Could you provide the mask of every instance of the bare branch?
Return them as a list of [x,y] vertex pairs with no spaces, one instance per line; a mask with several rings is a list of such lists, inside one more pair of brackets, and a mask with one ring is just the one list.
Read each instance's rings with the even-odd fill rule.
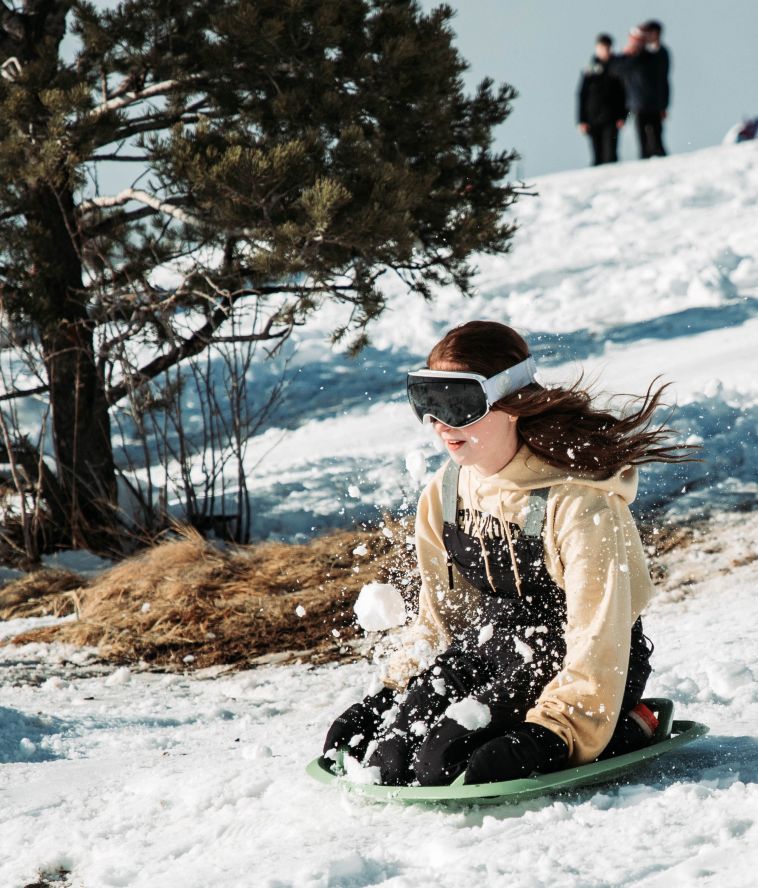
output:
[[0,402],[12,400],[18,398],[44,393],[49,390],[49,386],[47,384],[43,384],[34,388],[23,390],[15,390],[10,392],[4,393],[0,395]]
[[200,227],[202,223],[197,217],[184,211],[170,199],[163,200],[146,191],[130,188],[126,188],[114,196],[104,196],[92,198],[80,204],[79,209],[82,214],[94,209],[102,209],[117,206],[122,206],[131,201],[142,203],[158,212],[166,213],[184,224]]
[[[220,303],[204,325],[187,338],[182,339],[172,348],[135,372],[135,380],[125,380],[110,388],[106,394],[108,403],[113,404],[129,393],[135,382],[143,384],[167,371],[186,358],[199,354],[213,341],[215,332],[228,320],[235,301],[240,297],[236,294],[228,294]],[[271,316],[258,336],[259,341],[277,339],[282,343],[293,327],[289,324],[285,325],[283,332],[272,330],[275,319]]]
[[172,79],[156,83],[137,91],[128,91],[106,101],[95,107],[87,114],[85,118],[100,117],[109,112],[119,110],[134,104],[144,99],[169,93],[186,83],[180,80]]
[[249,334],[240,334],[225,336],[214,336],[211,341],[213,344],[222,343],[239,343],[250,342],[269,341],[273,339],[279,339],[287,336],[291,332],[287,327],[284,330],[266,333],[265,332]]
[[145,163],[151,160],[150,155],[122,155],[117,152],[114,152],[109,154],[95,154],[86,158],[87,161],[101,161],[103,160],[125,162],[141,162]]

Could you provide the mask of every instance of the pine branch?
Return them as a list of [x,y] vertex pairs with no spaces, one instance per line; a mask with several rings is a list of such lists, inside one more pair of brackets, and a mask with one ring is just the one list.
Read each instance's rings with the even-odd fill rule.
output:
[[156,215],[158,211],[151,207],[144,206],[139,209],[115,213],[89,226],[80,225],[80,231],[83,236],[87,238],[91,238],[106,235],[115,228],[119,227],[144,218],[148,218]]
[[160,95],[165,95],[184,85],[187,81],[172,79],[153,84],[141,90],[125,92],[103,102],[88,112],[84,119],[92,118],[96,119],[110,112],[122,109],[148,98]]
[[114,196],[104,196],[92,198],[80,204],[79,211],[83,214],[95,209],[102,209],[124,205],[132,201],[144,204],[156,211],[167,214],[185,224],[196,227],[201,227],[203,223],[195,216],[186,212],[169,199],[163,200],[143,190],[134,189],[130,187],[123,190]]

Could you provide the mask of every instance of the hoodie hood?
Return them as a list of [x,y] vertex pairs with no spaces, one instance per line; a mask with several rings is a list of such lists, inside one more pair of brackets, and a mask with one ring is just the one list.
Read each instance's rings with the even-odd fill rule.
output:
[[497,473],[487,476],[482,475],[472,466],[462,466],[460,490],[472,490],[484,511],[497,513],[494,507],[496,501],[518,499],[513,494],[524,493],[541,488],[565,484],[579,485],[602,491],[610,495],[618,495],[628,506],[635,499],[638,485],[638,473],[636,467],[628,466],[608,478],[594,478],[580,474],[573,474],[569,471],[548,464],[529,449],[526,445],[522,445],[512,460]]

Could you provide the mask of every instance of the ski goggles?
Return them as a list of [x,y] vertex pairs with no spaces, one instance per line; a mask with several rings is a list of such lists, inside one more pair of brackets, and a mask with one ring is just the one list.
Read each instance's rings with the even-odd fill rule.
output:
[[439,371],[424,369],[409,372],[407,378],[407,394],[411,407],[419,420],[426,423],[436,420],[451,428],[463,428],[483,418],[498,400],[536,381],[536,367],[532,356],[521,362],[489,378],[476,373]]

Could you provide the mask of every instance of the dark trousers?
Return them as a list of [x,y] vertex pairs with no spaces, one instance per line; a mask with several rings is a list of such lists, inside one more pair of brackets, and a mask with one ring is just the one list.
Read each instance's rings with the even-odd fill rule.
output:
[[591,126],[589,134],[591,140],[593,151],[593,165],[599,165],[618,161],[617,152],[618,130],[615,121],[604,124]]
[[644,159],[656,156],[666,156],[666,151],[662,139],[662,132],[663,122],[660,112],[647,112],[637,111],[636,116],[636,126],[640,148],[640,157]]

